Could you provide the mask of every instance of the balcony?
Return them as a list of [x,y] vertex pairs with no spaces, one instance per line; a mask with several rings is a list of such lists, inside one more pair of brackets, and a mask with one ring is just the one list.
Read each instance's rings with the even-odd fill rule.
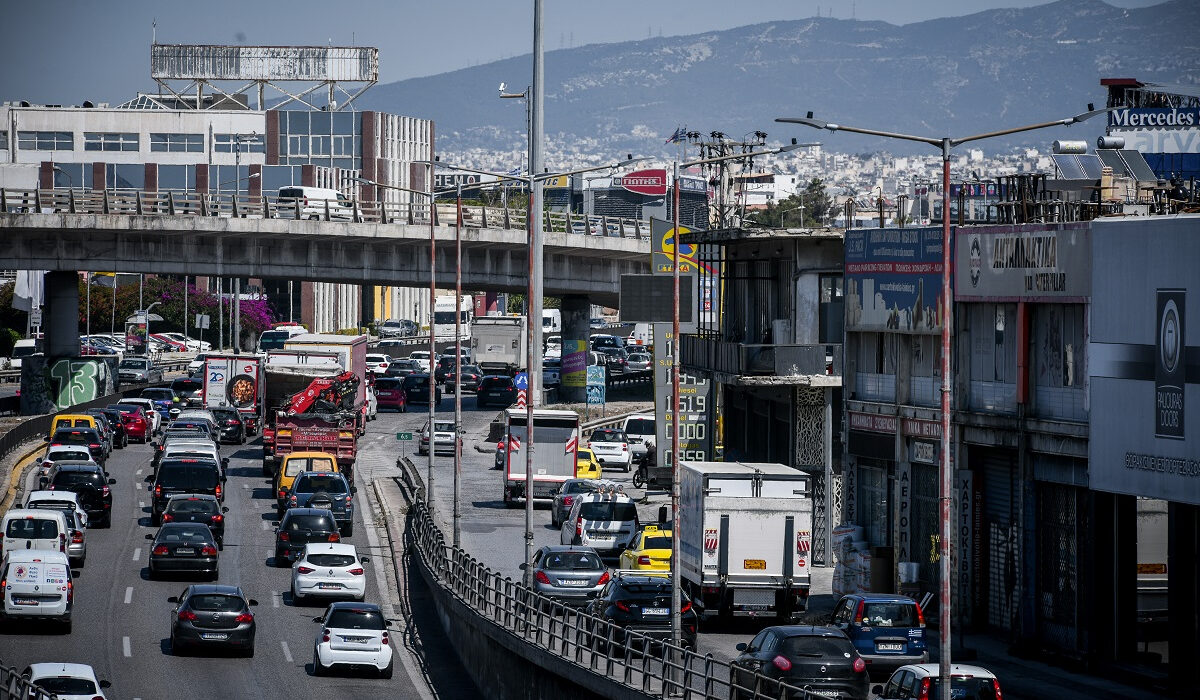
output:
[[779,377],[773,384],[840,386],[842,371],[842,346],[837,344],[798,345],[794,344],[748,344],[684,335],[680,349],[682,365],[711,372],[751,380],[744,383],[757,383],[752,378]]

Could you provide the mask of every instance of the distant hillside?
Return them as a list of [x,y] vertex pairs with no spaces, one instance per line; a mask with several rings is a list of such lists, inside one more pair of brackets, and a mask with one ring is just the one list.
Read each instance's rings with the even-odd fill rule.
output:
[[[818,18],[773,22],[683,37],[669,37],[552,51],[546,53],[545,132],[553,150],[583,153],[664,153],[663,141],[678,124],[706,133],[717,129],[737,138],[758,128],[777,138],[821,139],[834,151],[917,150],[867,137],[825,133],[773,122],[778,116],[801,116],[809,110],[830,121],[931,135],[963,135],[1074,114],[1104,100],[1101,77],[1128,77],[1168,83],[1200,84],[1200,1],[1176,0],[1138,10],[1118,9],[1098,0],[1062,0],[1038,7],[999,10],[897,26],[881,22]],[[438,151],[520,149],[525,142],[524,110],[520,102],[497,100],[497,86],[504,80],[517,92],[529,82],[532,58],[528,55],[443,74],[376,86],[363,95],[359,107],[431,118],[437,123]],[[989,150],[1016,145],[1046,143],[1046,136],[1026,134],[988,143]],[[1099,132],[1102,125],[1097,121],[1078,136]]]

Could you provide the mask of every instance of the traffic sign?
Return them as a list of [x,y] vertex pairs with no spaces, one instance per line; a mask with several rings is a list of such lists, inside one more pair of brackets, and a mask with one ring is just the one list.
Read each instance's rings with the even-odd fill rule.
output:
[[399,432],[395,434],[398,441],[409,441],[413,440],[413,432]]
[[587,405],[604,405],[606,402],[606,386],[603,384],[596,385],[590,384],[586,387]]
[[602,386],[606,385],[606,367],[602,365],[593,365],[587,367],[587,386]]
[[526,372],[521,372],[514,376],[514,385],[519,390],[525,390],[529,388],[528,376]]
[[527,406],[526,392],[525,389],[518,389],[517,394],[516,408],[521,409],[526,408]]

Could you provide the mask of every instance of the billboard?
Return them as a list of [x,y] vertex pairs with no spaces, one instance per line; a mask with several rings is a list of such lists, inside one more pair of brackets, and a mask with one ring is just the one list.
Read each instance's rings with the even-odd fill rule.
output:
[[1086,301],[1091,292],[1091,233],[1088,223],[1055,224],[970,227],[956,230],[955,244],[954,295],[957,301]]
[[1089,450],[1089,481],[1092,489],[1200,505],[1200,385],[1200,304],[1196,304],[1200,285],[1194,262],[1200,259],[1200,217],[1156,218],[1092,221],[1092,297],[1088,356],[1090,427]]
[[665,196],[667,189],[667,174],[665,169],[647,169],[634,172],[618,178],[614,178],[614,184],[620,186],[628,191],[649,196]]
[[378,78],[378,48],[368,47],[182,45],[153,44],[151,48],[151,78],[170,80],[319,81],[377,82]]
[[898,229],[851,229],[845,233],[845,295],[846,331],[899,331],[934,334],[940,333],[943,315],[941,295],[942,257],[942,231],[940,226]]

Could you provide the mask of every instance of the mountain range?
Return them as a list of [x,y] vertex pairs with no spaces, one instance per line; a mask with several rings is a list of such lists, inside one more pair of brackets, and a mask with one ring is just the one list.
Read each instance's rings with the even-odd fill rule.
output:
[[[887,150],[896,153],[928,151],[930,147],[844,133],[833,134],[773,121],[779,116],[802,116],[809,110],[825,121],[932,136],[959,136],[1069,116],[1106,101],[1100,78],[1123,77],[1168,84],[1200,85],[1200,1],[1173,0],[1142,9],[1118,9],[1099,0],[1061,0],[1025,9],[1001,9],[898,26],[883,22],[820,17],[763,23],[700,34],[585,46],[545,52],[544,120],[548,155],[563,158],[587,154],[666,155],[665,139],[680,125],[707,135],[717,130],[736,140],[758,129],[769,133],[769,140],[820,139],[828,149],[845,152]],[[360,107],[434,119],[438,152],[508,151],[526,148],[525,109],[519,100],[497,101],[497,86],[504,81],[517,93],[530,81],[532,58],[526,55],[445,73],[375,86],[359,99]],[[1047,143],[1047,133],[1030,132],[987,142],[987,150]],[[1048,138],[1085,138],[1102,132],[1103,117],[1083,127],[1057,131]]]

